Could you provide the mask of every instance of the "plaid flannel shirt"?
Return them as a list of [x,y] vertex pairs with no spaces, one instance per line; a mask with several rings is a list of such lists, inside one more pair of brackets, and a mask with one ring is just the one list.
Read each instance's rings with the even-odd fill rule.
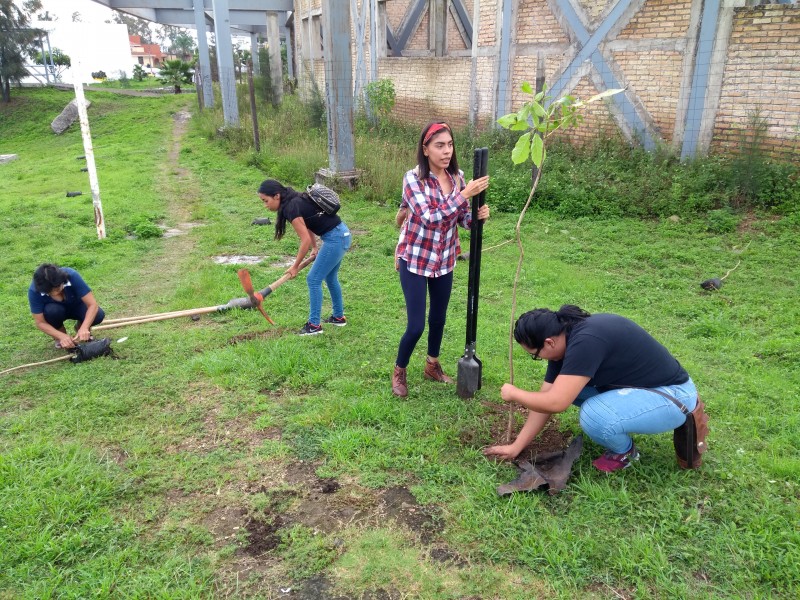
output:
[[464,176],[461,170],[456,177],[446,171],[453,189],[449,195],[445,195],[437,177],[431,173],[429,177],[423,180],[418,177],[418,170],[414,169],[406,173],[404,181],[402,206],[409,208],[409,215],[402,227],[399,241],[395,254],[395,258],[405,260],[410,272],[427,277],[438,277],[450,273],[454,268],[456,257],[460,252],[457,225],[470,229],[472,219],[469,201],[460,194],[465,185]]

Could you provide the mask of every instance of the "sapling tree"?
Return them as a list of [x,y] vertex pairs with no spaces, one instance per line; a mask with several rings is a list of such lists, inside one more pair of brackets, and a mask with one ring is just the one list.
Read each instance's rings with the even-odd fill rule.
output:
[[[516,165],[531,161],[533,169],[533,179],[530,193],[518,219],[515,230],[519,256],[513,286],[509,342],[509,356],[510,384],[514,383],[513,358],[514,339],[513,334],[516,310],[516,299],[518,282],[524,257],[524,251],[521,239],[521,223],[534,195],[542,174],[542,167],[546,158],[546,144],[548,139],[558,131],[579,125],[583,119],[582,109],[590,104],[624,91],[623,89],[610,89],[582,101],[568,95],[551,102],[551,97],[546,96],[546,88],[537,92],[529,82],[522,82],[521,91],[532,97],[516,112],[507,114],[498,119],[498,124],[509,130],[523,132],[518,139],[511,155],[512,160]],[[510,404],[506,440],[510,442],[513,423],[513,406]]]
[[163,83],[173,86],[175,94],[181,94],[181,86],[185,84],[191,84],[193,80],[193,72],[190,64],[177,59],[175,60],[168,60],[164,62],[160,73],[159,80]]

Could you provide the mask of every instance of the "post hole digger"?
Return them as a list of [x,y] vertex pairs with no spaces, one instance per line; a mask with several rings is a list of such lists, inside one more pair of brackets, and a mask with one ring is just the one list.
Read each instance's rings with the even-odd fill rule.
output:
[[[58,362],[68,360],[73,363],[79,363],[88,361],[101,356],[106,356],[112,354],[111,341],[108,337],[79,344],[73,348],[69,354],[53,359],[21,365],[0,371],[0,375],[4,375],[11,372],[25,368]],[[124,342],[127,338],[121,338],[118,343]]]
[[[241,269],[237,273],[248,297],[231,299],[225,304],[221,305],[159,313],[148,315],[107,320],[101,325],[92,328],[92,331],[98,331],[133,325],[183,317],[192,317],[215,312],[223,312],[234,308],[245,309],[258,308],[270,324],[275,325],[274,321],[267,315],[262,305],[263,299],[288,280],[290,275],[286,274],[259,292],[255,292],[249,273],[246,269]],[[312,262],[313,258],[307,258],[300,266],[300,271]]]
[[[468,279],[466,332],[466,341],[464,354],[458,362],[456,387],[458,395],[462,398],[471,398],[482,385],[482,363],[475,353],[479,290],[480,266],[482,247],[483,224],[478,218],[478,210],[485,202],[485,190],[472,197],[472,224],[470,240]],[[479,148],[474,151],[473,178],[477,179],[488,174],[488,148]]]
[[[233,308],[248,309],[257,307],[270,324],[275,324],[265,311],[262,305],[264,298],[269,295],[289,279],[289,275],[285,274],[280,278],[259,292],[255,292],[248,272],[243,269],[238,272],[241,283],[249,297],[232,299],[226,304],[201,308],[181,310],[139,316],[125,317],[107,320],[102,324],[92,328],[92,333],[121,327],[183,317],[194,317],[204,314],[226,311]],[[107,338],[102,338],[78,345],[70,354],[53,359],[21,365],[0,371],[0,376],[20,369],[68,360],[74,363],[84,362],[100,356],[111,354],[111,340]],[[307,258],[300,266],[300,271],[313,262],[313,258]],[[127,338],[121,338],[117,343],[124,342]]]

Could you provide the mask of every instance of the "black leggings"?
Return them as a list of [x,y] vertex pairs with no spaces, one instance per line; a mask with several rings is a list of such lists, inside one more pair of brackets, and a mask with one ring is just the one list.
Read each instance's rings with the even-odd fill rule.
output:
[[[43,315],[46,322],[57,329],[61,329],[65,321],[69,319],[73,319],[77,321],[79,327],[86,315],[87,309],[86,305],[82,302],[79,304],[66,304],[49,302],[44,306]],[[99,308],[92,325],[97,325],[103,321],[105,314],[102,308]]]
[[401,368],[407,367],[412,353],[425,328],[426,297],[426,288],[430,298],[430,311],[428,317],[428,355],[435,357],[439,356],[446,318],[446,314],[451,294],[453,278],[452,272],[440,277],[427,277],[408,272],[406,261],[399,259],[400,282],[405,297],[407,316],[407,328],[400,342],[396,363]]

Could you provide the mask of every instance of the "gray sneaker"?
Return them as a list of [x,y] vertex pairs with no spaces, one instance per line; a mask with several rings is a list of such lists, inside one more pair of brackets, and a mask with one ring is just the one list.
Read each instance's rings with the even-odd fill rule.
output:
[[347,325],[346,319],[344,316],[338,317],[332,315],[322,322],[329,324],[339,327],[343,327]]

